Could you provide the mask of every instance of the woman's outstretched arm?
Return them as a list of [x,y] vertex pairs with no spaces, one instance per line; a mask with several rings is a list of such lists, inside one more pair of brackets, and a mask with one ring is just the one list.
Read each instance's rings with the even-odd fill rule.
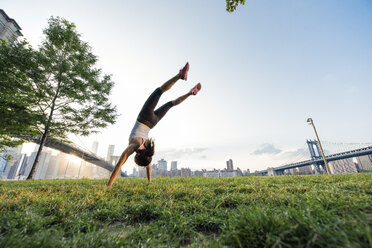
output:
[[107,187],[111,187],[119,173],[122,166],[126,161],[129,156],[133,153],[134,153],[137,148],[138,150],[138,145],[134,144],[129,144],[129,146],[125,149],[115,167],[111,175],[109,182],[107,183]]
[[147,177],[149,182],[151,182],[151,164],[150,164],[146,167]]

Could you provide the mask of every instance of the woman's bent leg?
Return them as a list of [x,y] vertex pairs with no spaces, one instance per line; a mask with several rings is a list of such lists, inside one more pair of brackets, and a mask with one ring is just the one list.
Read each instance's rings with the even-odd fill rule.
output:
[[158,120],[154,114],[154,110],[162,94],[162,91],[159,86],[153,93],[152,93],[146,101],[141,110],[137,118],[138,121],[146,125],[151,128],[153,128]]
[[188,93],[176,99],[165,104],[156,110],[154,113],[157,119],[157,122],[155,123],[159,122],[172,107],[177,105],[184,101],[186,99],[192,94],[190,93]]
[[168,102],[157,109],[154,113],[154,114],[156,118],[156,123],[158,123],[164,116],[168,111],[168,110],[174,106],[173,101],[170,101]]

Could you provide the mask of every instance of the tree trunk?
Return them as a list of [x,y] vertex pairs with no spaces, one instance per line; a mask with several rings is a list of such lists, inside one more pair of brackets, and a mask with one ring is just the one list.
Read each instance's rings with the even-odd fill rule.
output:
[[58,84],[55,96],[53,98],[50,113],[48,119],[40,144],[36,157],[29,175],[26,180],[33,179],[34,172],[35,173],[39,158],[43,148],[48,135],[49,130],[51,122],[53,117],[53,113],[55,108],[55,103],[58,96],[59,91],[60,87],[60,83],[58,83]]
[[38,151],[36,155],[35,160],[33,164],[32,168],[29,175],[28,174],[27,180],[32,179],[33,179],[34,174],[36,170],[37,165],[39,160],[40,155],[44,146],[47,136],[47,134],[45,131],[44,134],[42,136],[39,147]]

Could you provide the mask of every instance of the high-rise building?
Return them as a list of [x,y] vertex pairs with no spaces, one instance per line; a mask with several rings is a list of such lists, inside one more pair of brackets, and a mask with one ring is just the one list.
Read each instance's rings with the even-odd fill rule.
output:
[[344,159],[333,161],[332,161],[328,163],[331,174],[343,174],[356,173],[358,172],[356,167],[351,157],[346,159]]
[[191,175],[191,169],[187,168],[181,168],[181,176],[184,177],[190,177]]
[[99,144],[98,141],[94,141],[92,145],[92,152],[97,155],[98,149]]
[[4,172],[7,162],[6,160],[0,157],[0,175],[3,171]]
[[311,166],[301,166],[303,167],[298,167],[298,170],[299,174],[310,174],[312,173],[312,169]]
[[25,171],[23,175],[27,176],[29,175],[31,170],[37,154],[37,151],[35,151],[31,153],[30,157],[28,157],[27,162],[25,167]]
[[171,161],[171,171],[177,170],[177,161]]
[[53,179],[57,177],[58,170],[60,162],[61,161],[59,156],[52,156],[49,161],[49,164],[46,170],[44,179]]
[[372,171],[372,155],[363,155],[365,156],[360,156],[356,158],[358,163],[359,170],[368,171]]
[[[68,156],[68,162],[66,167],[65,172],[64,178],[73,179],[78,178],[79,173],[82,161],[82,160],[76,157],[69,155]],[[96,171],[96,172],[100,173],[97,171]]]
[[82,162],[82,166],[80,170],[79,177],[80,178],[84,177],[89,178],[94,178],[93,169],[94,166],[96,166],[92,164],[83,160]]
[[19,175],[25,176],[25,172],[27,167],[29,156],[28,158],[27,154],[23,154],[25,155],[25,158],[24,158],[22,163],[19,169],[19,172],[16,174]]
[[167,161],[163,159],[162,159],[158,161],[158,170],[168,171],[167,170]]
[[5,154],[3,155],[9,155],[13,158],[9,161],[6,161],[5,166],[5,168],[4,169],[3,167],[2,178],[13,179],[14,179],[15,176],[18,171],[19,173],[19,170],[22,165],[24,159],[24,155],[22,154],[21,153],[21,146],[13,148],[8,148]]
[[65,153],[61,153],[57,155],[58,166],[56,174],[56,178],[60,179],[65,178],[66,166],[67,168],[68,160],[67,155]]
[[45,151],[43,150],[40,155],[39,158],[38,164],[37,164],[35,173],[34,178],[35,179],[45,179],[46,173],[47,170],[50,165],[49,161],[50,161],[52,154],[52,152],[50,151]]
[[106,159],[107,161],[111,161],[111,156],[113,156],[115,147],[115,145],[109,145],[108,148]]
[[20,169],[23,163],[26,156],[26,154],[16,154],[16,157],[15,157],[11,160],[9,164],[10,168],[7,177],[9,179],[14,179],[18,176],[19,172]]
[[143,178],[147,176],[146,167],[140,166],[138,168],[138,177]]
[[20,33],[21,28],[14,19],[10,18],[5,12],[3,9],[0,9],[0,38],[1,38],[8,41],[9,42],[14,42],[19,36],[23,36],[21,32]]
[[231,171],[234,170],[233,167],[233,163],[232,159],[228,159],[230,160],[226,161],[227,167],[227,171]]
[[133,167],[133,175],[132,173],[133,177],[138,177],[138,170],[137,172],[136,167]]
[[295,168],[288,169],[289,174],[294,175],[300,174],[298,172],[298,168],[297,167]]

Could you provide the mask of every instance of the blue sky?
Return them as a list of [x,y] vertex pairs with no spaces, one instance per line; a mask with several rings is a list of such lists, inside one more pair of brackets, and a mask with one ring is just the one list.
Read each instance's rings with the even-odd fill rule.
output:
[[[180,167],[189,167],[193,169],[225,168],[227,159],[233,159],[235,166],[252,171],[295,161],[298,149],[304,148],[306,139],[315,139],[313,131],[305,119],[312,116],[322,140],[336,142],[371,143],[372,75],[372,1],[362,0],[313,0],[248,1],[233,13],[225,12],[225,1],[41,1],[3,0],[1,8],[22,27],[22,33],[35,48],[41,42],[42,32],[50,16],[61,16],[75,23],[84,40],[88,42],[99,59],[99,65],[106,74],[112,74],[116,84],[112,96],[112,102],[117,105],[120,115],[116,124],[107,128],[100,134],[85,138],[70,137],[79,145],[90,148],[94,140],[100,141],[100,153],[104,157],[108,144],[115,144],[115,153],[120,154],[127,144],[129,134],[139,111],[149,94],[162,83],[177,73],[187,60],[190,64],[189,81],[179,81],[171,90],[162,96],[160,105],[186,92],[195,84],[200,81],[203,87],[200,93],[170,111],[164,119],[150,132],[150,136],[155,137],[157,152],[154,159],[178,160]],[[135,164],[130,158],[124,169],[130,171]]]

